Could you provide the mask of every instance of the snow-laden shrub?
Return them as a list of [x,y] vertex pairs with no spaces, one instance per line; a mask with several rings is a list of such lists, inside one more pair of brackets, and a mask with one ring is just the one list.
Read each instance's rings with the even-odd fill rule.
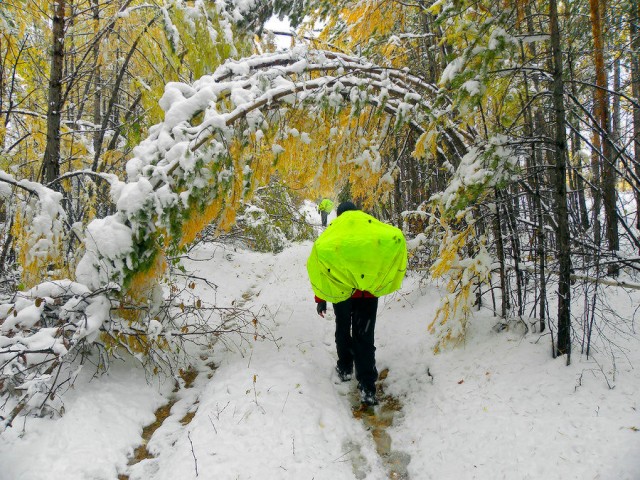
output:
[[238,218],[238,224],[242,229],[249,247],[259,252],[281,252],[290,242],[313,239],[315,235],[312,225],[307,222],[305,217],[301,210],[301,201],[293,195],[290,189],[278,183],[273,183],[268,186],[257,190],[252,202],[245,205],[241,214]]

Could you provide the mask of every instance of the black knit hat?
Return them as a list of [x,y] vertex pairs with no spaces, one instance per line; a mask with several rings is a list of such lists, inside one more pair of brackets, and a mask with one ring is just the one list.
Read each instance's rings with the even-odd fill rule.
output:
[[344,211],[358,210],[358,209],[354,203],[350,201],[346,201],[341,203],[340,203],[336,211],[337,212],[337,216],[341,215]]

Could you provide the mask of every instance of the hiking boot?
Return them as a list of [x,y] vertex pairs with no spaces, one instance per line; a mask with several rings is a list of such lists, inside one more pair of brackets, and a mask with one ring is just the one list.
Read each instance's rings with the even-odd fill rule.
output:
[[349,372],[342,370],[338,367],[336,367],[336,371],[339,377],[342,382],[350,381],[352,378],[352,372]]
[[363,405],[372,406],[378,405],[378,400],[377,400],[375,391],[360,390],[360,396],[361,402]]

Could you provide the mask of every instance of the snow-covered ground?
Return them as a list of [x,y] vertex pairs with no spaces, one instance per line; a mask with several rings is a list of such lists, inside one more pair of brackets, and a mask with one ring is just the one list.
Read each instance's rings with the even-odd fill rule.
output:
[[[203,260],[187,262],[189,268],[217,285],[216,300],[219,306],[235,304],[251,309],[275,339],[238,344],[218,342],[210,351],[199,352],[200,372],[192,387],[173,392],[174,382],[148,379],[132,361],[115,362],[109,374],[93,378],[87,367],[64,399],[66,412],[62,419],[22,419],[0,437],[0,480],[114,480],[125,474],[132,480],[235,479],[386,479],[390,475],[364,422],[353,417],[349,394],[355,384],[336,384],[332,313],[324,319],[318,317],[304,266],[312,244],[296,244],[277,255],[261,254],[215,245],[202,246],[193,255]],[[418,276],[409,275],[400,291],[381,300],[376,333],[378,369],[390,369],[385,388],[403,404],[388,430],[394,451],[409,457],[408,479],[571,479],[636,480],[640,478],[640,337],[608,333],[617,344],[614,376],[611,353],[603,351],[588,360],[575,352],[571,366],[550,357],[550,337],[512,331],[494,332],[495,317],[481,311],[472,322],[466,344],[435,356],[432,352],[433,339],[427,331],[441,292],[434,285],[422,285]],[[128,467],[128,458],[141,443],[143,427],[153,422],[155,410],[172,399],[171,413],[146,446],[155,457]],[[621,294],[614,304],[628,319],[638,300]],[[214,295],[202,284],[197,290],[204,299]],[[620,329],[632,331],[631,320]]]

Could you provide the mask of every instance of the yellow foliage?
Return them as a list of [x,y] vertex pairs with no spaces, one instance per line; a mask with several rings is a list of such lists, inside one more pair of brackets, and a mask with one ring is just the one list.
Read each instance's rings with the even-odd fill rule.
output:
[[148,354],[152,350],[166,350],[170,347],[167,341],[164,337],[159,337],[153,338],[146,335],[141,335],[128,332],[114,331],[116,332],[102,333],[101,339],[106,349],[110,351],[122,346],[134,353]]
[[[437,353],[447,346],[456,344],[464,340],[472,305],[475,300],[474,293],[479,284],[488,280],[490,274],[481,257],[487,254],[481,239],[479,245],[471,246],[475,238],[475,228],[471,222],[465,222],[458,218],[459,224],[449,223],[445,216],[439,215],[438,220],[438,226],[442,231],[440,248],[437,254],[437,259],[431,268],[432,278],[437,279],[441,278],[445,279],[445,286],[447,293],[442,299],[433,321],[428,326],[428,330],[437,337],[433,352]],[[475,258],[469,255],[469,250],[475,251]],[[464,261],[460,259],[467,257]]]
[[104,172],[104,171],[109,172],[116,170],[121,166],[126,163],[127,158],[123,152],[117,149],[113,150],[109,150],[105,151],[102,155],[102,159],[99,167],[99,171]]
[[412,156],[417,159],[421,159],[425,158],[426,154],[427,132],[423,132],[420,136],[416,142]]
[[217,218],[223,206],[222,199],[218,198],[207,206],[203,213],[192,212],[188,220],[182,225],[182,236],[179,243],[180,248],[187,245],[193,241],[196,237],[204,228],[207,225]]
[[[318,37],[317,41],[320,45],[344,51],[352,51],[357,47],[366,46],[372,50],[368,55],[387,65],[399,68],[406,66],[408,59],[408,55],[413,46],[415,40],[410,40],[399,41],[396,35],[409,30],[409,24],[415,17],[415,12],[413,8],[404,6],[400,3],[381,0],[360,0],[362,1],[343,2],[339,4],[334,2],[335,6],[339,7],[337,16],[331,17],[326,22],[323,30]],[[308,24],[310,29],[315,24],[313,16]],[[347,28],[341,28],[344,24]]]
[[30,231],[27,227],[29,220],[24,217],[22,211],[18,210],[15,214],[11,232],[14,238],[14,244],[16,251],[16,262],[22,266],[22,284],[23,288],[28,289],[44,281],[59,278],[64,278],[69,273],[68,268],[61,254],[61,238],[53,238],[54,244],[49,247],[46,255],[33,255],[33,249],[37,242],[43,239],[43,236],[34,237],[30,235]]
[[[342,9],[341,14],[348,27],[348,33],[351,39],[354,44],[364,44],[372,38],[386,38],[396,33],[404,31],[406,22],[405,11],[400,4],[383,0],[368,0],[355,3],[354,7]],[[389,57],[393,50],[398,47],[390,45],[386,45],[381,53]]]
[[[157,286],[158,279],[162,276],[166,269],[167,265],[165,256],[162,252],[158,252],[151,267],[144,271],[139,271],[134,274],[130,282],[129,289],[123,294],[124,304],[134,307],[138,306],[143,307],[148,305],[149,300],[153,298],[152,292]],[[131,322],[138,320],[143,313],[136,308],[122,308],[118,310],[118,315],[122,318]]]
[[233,204],[226,205],[222,215],[219,221],[219,228],[224,231],[229,229],[233,225],[235,221],[235,215],[237,208],[237,203],[231,203]]
[[[437,340],[433,348],[434,353],[440,353],[445,347],[454,346],[464,341],[469,316],[471,312],[470,305],[470,301],[471,285],[468,284],[463,286],[456,292],[452,299],[448,295],[443,299],[440,306],[437,311],[433,320],[428,326],[428,330],[432,333],[437,333]],[[447,285],[447,290],[451,291],[454,286],[451,280]]]

